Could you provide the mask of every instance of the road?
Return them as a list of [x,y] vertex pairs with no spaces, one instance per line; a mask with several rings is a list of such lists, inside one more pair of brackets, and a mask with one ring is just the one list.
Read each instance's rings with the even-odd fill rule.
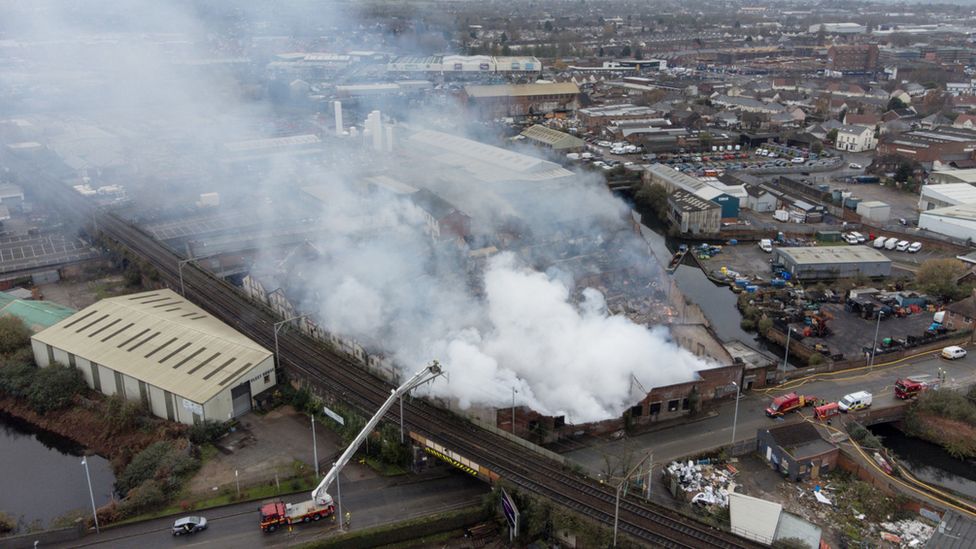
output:
[[[175,537],[170,534],[170,528],[175,517],[163,518],[116,528],[104,529],[102,533],[54,547],[138,547],[142,549],[181,547],[284,547],[329,537],[335,534],[337,526],[330,521],[295,526],[292,532],[280,531],[270,534],[263,533],[258,526],[258,502],[249,502],[197,513],[208,519],[208,529],[190,536]],[[364,529],[439,512],[479,504],[483,495],[489,490],[489,486],[461,472],[445,468],[443,472],[423,475],[419,480],[414,476],[372,479],[341,484],[343,513],[351,512],[351,529]],[[307,498],[303,493],[282,498],[287,502],[296,502]],[[330,492],[335,498],[336,492],[334,484]]]
[[[732,423],[735,416],[734,402],[725,402],[713,413],[700,420],[611,442],[595,445],[565,454],[567,458],[578,463],[592,474],[597,475],[606,468],[606,456],[644,455],[653,450],[655,463],[664,464],[676,459],[729,444],[732,436]],[[894,402],[893,386],[896,379],[913,374],[937,374],[940,367],[947,371],[947,387],[962,387],[976,382],[976,353],[971,352],[966,358],[954,361],[948,361],[930,354],[887,367],[880,364],[883,358],[879,357],[879,366],[872,371],[864,370],[835,373],[830,379],[812,380],[795,387],[797,392],[835,401],[852,392],[866,389],[874,395],[874,407],[888,406]],[[744,440],[754,437],[758,429],[774,425],[779,421],[767,418],[764,411],[772,398],[792,390],[772,388],[765,392],[761,390],[745,395],[740,399],[736,427],[736,440]]]

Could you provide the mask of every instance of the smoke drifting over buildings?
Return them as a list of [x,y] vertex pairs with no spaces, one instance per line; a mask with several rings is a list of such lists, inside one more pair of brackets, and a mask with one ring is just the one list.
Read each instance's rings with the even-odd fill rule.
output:
[[[114,165],[131,177],[156,181],[156,185],[131,193],[143,218],[165,206],[147,203],[161,192],[183,197],[210,191],[264,223],[268,234],[303,223],[311,228],[301,254],[271,247],[258,254],[254,269],[283,284],[293,304],[327,331],[355,339],[371,352],[387,356],[405,373],[434,358],[444,364],[450,380],[432,385],[434,394],[456,398],[461,405],[507,406],[515,388],[518,404],[576,423],[615,417],[643,396],[632,392],[633,379],[648,387],[693,379],[696,370],[710,366],[671,342],[664,327],[645,327],[609,310],[607,295],[591,286],[608,272],[628,279],[623,293],[648,293],[659,269],[630,225],[629,210],[595,177],[570,172],[554,163],[458,137],[465,127],[459,120],[446,134],[424,126],[445,117],[444,109],[399,113],[399,123],[376,112],[356,118],[343,106],[324,100],[317,111],[346,118],[318,126],[330,141],[320,144],[321,155],[279,155],[262,158],[261,169],[243,173],[225,168],[216,158],[226,143],[280,135],[268,97],[248,97],[257,77],[231,60],[239,57],[266,58],[261,45],[267,38],[247,35],[243,29],[288,27],[285,22],[244,10],[228,21],[182,3],[133,2],[22,3],[3,24],[6,88],[19,98],[3,115],[73,116],[104,132],[98,141],[51,138],[49,146],[91,163],[92,174]],[[174,161],[194,176],[169,179],[156,169]],[[333,12],[321,18],[323,29],[355,23]],[[341,128],[364,124],[369,134],[334,137]],[[103,166],[94,158],[110,153],[119,158]]]

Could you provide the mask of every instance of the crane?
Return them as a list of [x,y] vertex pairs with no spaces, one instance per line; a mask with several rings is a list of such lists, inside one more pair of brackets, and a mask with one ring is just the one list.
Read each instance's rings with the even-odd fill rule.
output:
[[391,391],[391,395],[383,404],[356,437],[345,450],[312,493],[312,499],[318,505],[332,505],[333,498],[326,492],[337,477],[339,473],[352,457],[365,440],[368,435],[397,399],[408,393],[413,389],[438,377],[443,372],[440,365],[435,359],[396,389]]

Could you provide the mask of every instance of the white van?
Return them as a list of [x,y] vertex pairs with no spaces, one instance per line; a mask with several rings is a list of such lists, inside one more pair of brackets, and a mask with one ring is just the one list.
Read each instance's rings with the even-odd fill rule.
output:
[[861,391],[845,395],[838,403],[839,409],[843,412],[855,411],[869,407],[872,403],[873,398],[871,393],[866,391]]
[[942,357],[948,359],[953,360],[965,357],[967,353],[965,349],[959,346],[950,346],[942,349],[941,354]]
[[894,250],[896,247],[898,243],[898,239],[896,237],[892,237],[888,239],[888,240],[885,244],[885,249],[890,250]]
[[858,232],[853,232],[849,233],[857,240],[857,243],[862,243],[866,242],[867,238],[865,236]]
[[910,246],[910,242],[906,240],[902,240],[897,243],[896,248],[897,251],[903,251],[901,252],[907,251],[908,247]]
[[771,239],[763,239],[759,241],[759,245],[760,249],[767,253],[771,253],[773,248]]
[[873,247],[877,249],[883,249],[888,238],[884,237],[879,237],[875,239],[873,243]]

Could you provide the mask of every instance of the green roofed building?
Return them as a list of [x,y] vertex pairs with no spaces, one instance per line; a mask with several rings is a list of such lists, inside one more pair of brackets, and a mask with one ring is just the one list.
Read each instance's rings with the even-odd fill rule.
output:
[[51,326],[67,318],[76,312],[75,310],[49,301],[40,301],[19,299],[8,293],[0,292],[0,316],[13,316],[21,319],[31,331],[35,333]]

